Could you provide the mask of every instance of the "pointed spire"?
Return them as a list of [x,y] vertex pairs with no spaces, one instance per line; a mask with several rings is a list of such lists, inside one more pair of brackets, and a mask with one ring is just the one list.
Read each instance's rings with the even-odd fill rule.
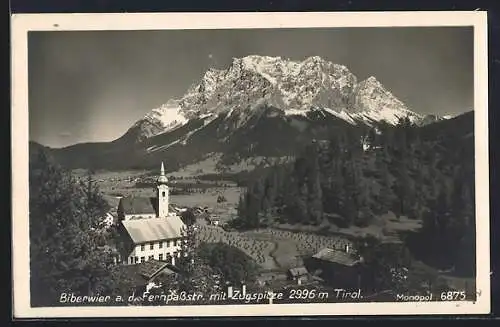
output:
[[168,182],[167,178],[165,174],[165,170],[163,161],[162,160],[161,166],[161,170],[160,175],[158,179],[158,183],[166,183]]

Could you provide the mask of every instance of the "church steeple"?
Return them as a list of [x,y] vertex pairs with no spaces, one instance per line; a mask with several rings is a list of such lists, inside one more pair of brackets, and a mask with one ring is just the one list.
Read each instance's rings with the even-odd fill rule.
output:
[[161,166],[161,170],[160,175],[158,179],[158,183],[161,184],[167,183],[168,181],[168,180],[165,174],[164,164],[162,160]]
[[158,210],[158,217],[165,217],[168,215],[169,207],[169,188],[167,184],[168,180],[165,173],[164,165],[162,161],[160,175],[157,181],[157,188]]

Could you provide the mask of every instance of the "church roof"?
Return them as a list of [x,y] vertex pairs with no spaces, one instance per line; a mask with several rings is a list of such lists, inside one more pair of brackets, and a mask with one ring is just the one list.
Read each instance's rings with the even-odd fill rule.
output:
[[165,171],[163,161],[161,164],[161,170],[160,175],[157,182],[160,184],[165,184],[169,181],[168,180],[165,174]]
[[134,197],[128,196],[130,197],[125,197],[120,199],[120,203],[123,209],[123,213],[128,215],[135,214],[139,215],[142,214],[157,214],[157,203],[156,198],[152,197]]
[[180,217],[172,215],[165,218],[150,218],[131,220],[125,220],[121,222],[135,244],[138,244],[163,240],[179,238],[182,236],[181,230],[185,226]]

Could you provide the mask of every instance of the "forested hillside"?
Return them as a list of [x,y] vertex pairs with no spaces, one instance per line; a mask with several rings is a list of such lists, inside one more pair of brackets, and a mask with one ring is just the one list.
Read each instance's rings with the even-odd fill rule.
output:
[[469,274],[474,266],[475,242],[474,189],[474,161],[473,112],[448,120],[422,127],[413,126],[408,120],[401,120],[398,126],[380,125],[368,132],[339,130],[328,140],[316,140],[299,155],[293,164],[274,167],[271,172],[253,182],[239,204],[239,218],[236,223],[239,228],[255,228],[280,222],[309,225],[334,224],[340,227],[371,225],[374,218],[390,211],[396,215],[421,220],[423,228],[407,241],[416,255],[439,267],[453,267],[458,271]]

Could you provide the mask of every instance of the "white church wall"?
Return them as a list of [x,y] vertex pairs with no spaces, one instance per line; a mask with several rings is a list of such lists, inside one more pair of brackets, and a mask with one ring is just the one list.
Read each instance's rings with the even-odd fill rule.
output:
[[[167,257],[167,255],[173,256],[175,251],[178,255],[181,249],[181,242],[180,238],[175,240],[166,240],[161,242],[162,246],[160,248],[160,242],[146,243],[140,245],[136,245],[132,252],[129,254],[128,258],[127,263],[130,264],[141,262],[141,257],[145,261],[149,260],[152,255],[154,260],[165,260]],[[162,256],[160,259],[160,254]]]
[[158,216],[161,217],[165,217],[168,215],[169,211],[169,189],[167,185],[161,184],[157,186],[158,211]]

